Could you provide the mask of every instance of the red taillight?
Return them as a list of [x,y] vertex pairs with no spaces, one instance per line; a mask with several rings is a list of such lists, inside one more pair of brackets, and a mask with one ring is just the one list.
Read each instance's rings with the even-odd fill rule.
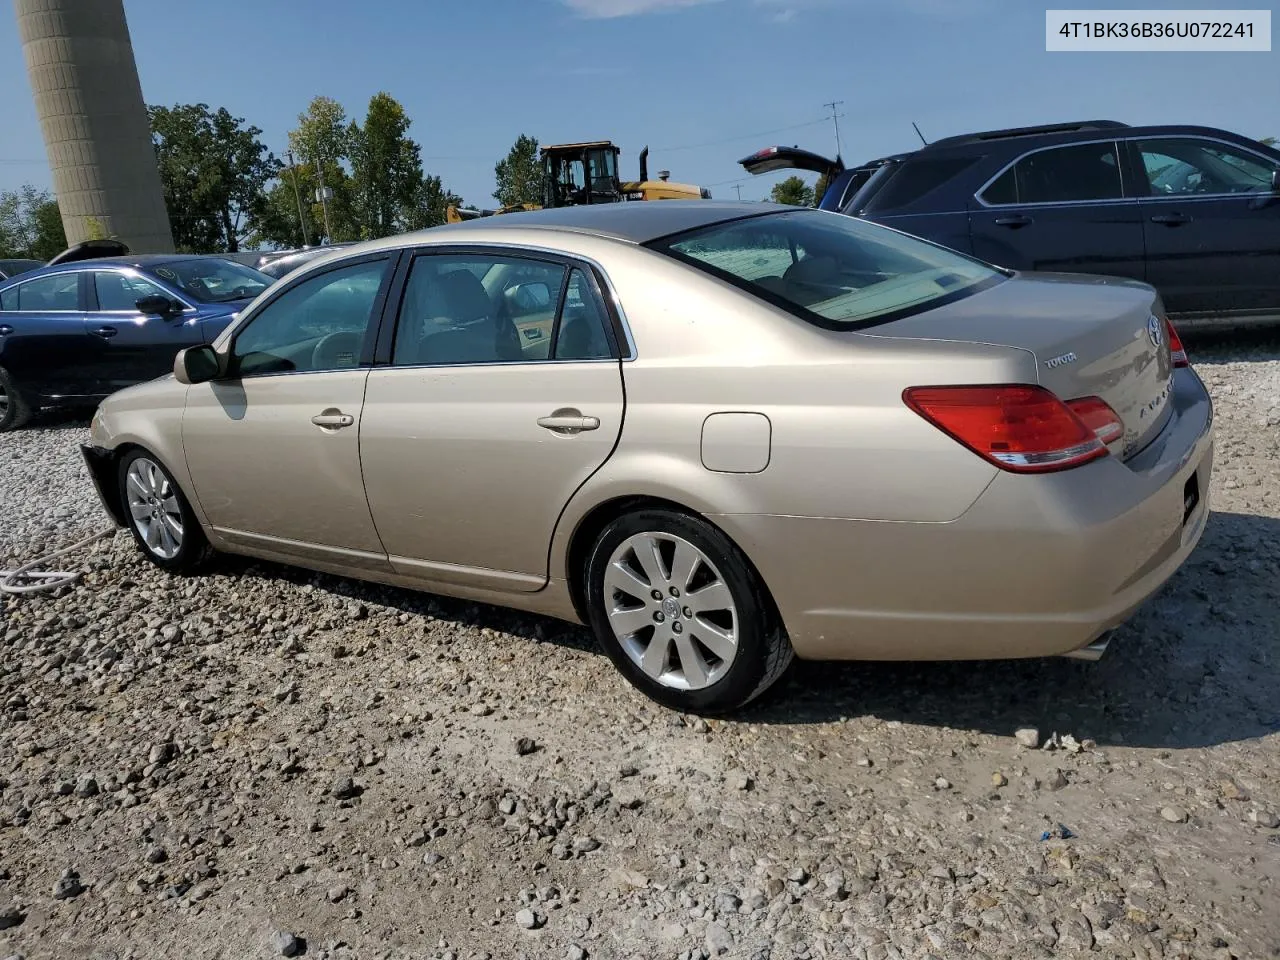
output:
[[1171,359],[1173,368],[1189,367],[1189,360],[1183,344],[1176,330],[1166,317],[1165,321],[1169,342]]
[[1105,444],[1109,444],[1120,438],[1123,433],[1123,423],[1113,409],[1102,398],[1090,396],[1067,401],[1066,406],[1092,431],[1095,436]]
[[1087,424],[1060,399],[1043,387],[1030,385],[912,387],[904,391],[903,399],[912,410],[965,446],[1002,469],[1023,473],[1047,472],[1072,468],[1109,454],[1106,445]]

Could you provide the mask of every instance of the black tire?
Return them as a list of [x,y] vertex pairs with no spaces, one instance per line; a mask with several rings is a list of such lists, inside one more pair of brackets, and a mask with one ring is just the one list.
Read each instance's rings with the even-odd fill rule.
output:
[[0,366],[0,433],[16,430],[24,426],[31,418],[33,410],[19,391],[7,371]]
[[[180,574],[194,571],[207,561],[213,551],[184,493],[158,458],[146,450],[134,449],[125,454],[118,463],[117,481],[122,510],[131,534],[145,557],[157,566],[171,573]],[[177,549],[170,555],[170,545],[164,540],[152,545],[140,529],[140,523],[134,512],[134,503],[131,499],[130,472],[135,464],[144,464],[138,468],[144,472],[154,468],[158,473],[157,481],[159,494],[151,505],[172,516],[175,512],[169,496],[176,502],[176,515],[180,518],[181,532],[177,538]],[[141,492],[135,487],[132,494],[137,495]],[[170,510],[162,510],[167,502]]]
[[[725,534],[701,518],[661,509],[645,509],[624,515],[609,523],[598,536],[585,563],[587,619],[601,645],[627,680],[652,700],[684,713],[715,715],[732,711],[754,700],[781,678],[795,655],[764,585],[746,557]],[[722,662],[723,675],[699,689],[680,689],[652,677],[628,652],[610,624],[610,616],[617,594],[605,582],[612,556],[633,536],[678,537],[699,550],[728,589],[736,614],[736,654]],[[675,618],[689,625],[687,643],[695,639],[699,629],[686,608],[680,616],[672,615],[672,631]],[[631,594],[623,594],[620,601],[630,608],[636,604]],[[668,571],[674,572],[675,560],[660,560]],[[630,642],[643,644],[643,629]],[[711,653],[699,644],[700,652]]]

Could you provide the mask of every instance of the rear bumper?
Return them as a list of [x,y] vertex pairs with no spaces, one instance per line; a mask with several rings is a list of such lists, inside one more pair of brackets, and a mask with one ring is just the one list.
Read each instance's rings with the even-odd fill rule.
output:
[[123,511],[117,493],[115,456],[110,450],[90,444],[80,444],[80,450],[101,505],[106,513],[118,527],[126,527]]
[[1108,458],[1059,474],[1032,476],[1000,473],[964,516],[947,523],[910,523],[736,515],[715,517],[752,558],[770,588],[798,655],[810,659],[940,660],[1053,656],[1079,651],[1128,618],[1181,566],[1199,541],[1207,520],[1213,448],[1212,403],[1199,378],[1190,369],[1176,371],[1172,401],[1175,411],[1158,438],[1128,463]]

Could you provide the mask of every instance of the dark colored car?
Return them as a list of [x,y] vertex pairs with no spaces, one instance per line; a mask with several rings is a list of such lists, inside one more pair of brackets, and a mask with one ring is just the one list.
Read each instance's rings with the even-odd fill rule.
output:
[[853,168],[798,148],[770,147],[740,161],[752,174],[792,168],[819,172],[829,178],[820,208],[862,217],[1013,269],[1107,274],[1146,281],[1157,288],[1173,321],[1280,322],[1280,150],[1228,131],[1200,126],[1133,126],[1113,121],[1091,121],[977,133],[947,138],[907,153],[885,157]]
[[40,260],[15,258],[16,259],[0,259],[0,283],[24,273],[43,267],[45,264]]
[[34,411],[44,407],[91,407],[116,390],[169,373],[178,350],[213,340],[250,300],[273,283],[272,279],[247,266],[218,257],[155,255],[99,258],[67,262],[28,272],[0,284],[0,432],[20,427]]

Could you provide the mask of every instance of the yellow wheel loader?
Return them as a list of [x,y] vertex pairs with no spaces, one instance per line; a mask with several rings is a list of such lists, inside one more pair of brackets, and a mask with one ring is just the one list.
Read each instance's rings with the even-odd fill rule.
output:
[[619,148],[609,140],[545,146],[539,151],[543,170],[544,195],[541,204],[520,203],[493,210],[466,210],[449,206],[446,219],[452,223],[482,217],[544,208],[642,200],[687,199],[711,199],[710,191],[697,185],[671,182],[668,171],[660,171],[656,180],[648,179],[648,147],[640,152],[640,180],[623,182],[618,175]]

